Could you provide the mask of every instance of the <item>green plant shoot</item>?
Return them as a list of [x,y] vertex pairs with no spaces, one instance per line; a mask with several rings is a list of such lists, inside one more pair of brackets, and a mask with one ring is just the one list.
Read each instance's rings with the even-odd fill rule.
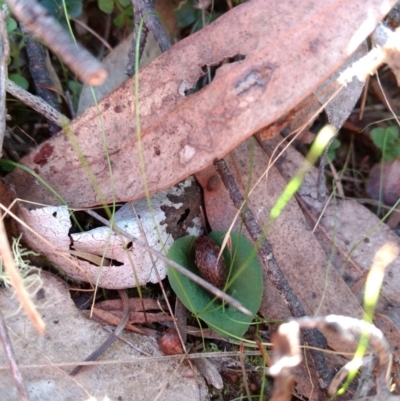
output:
[[315,139],[303,165],[298,172],[288,183],[284,191],[270,212],[270,220],[274,220],[278,218],[280,214],[287,204],[299,189],[306,174],[316,162],[318,158],[323,152],[325,148],[334,136],[337,133],[335,127],[331,125],[325,125],[320,131]]
[[[230,235],[232,243],[232,256],[226,247],[223,252],[225,262],[231,273],[224,290],[245,306],[253,315],[246,315],[229,305],[223,305],[210,293],[196,283],[180,273],[172,267],[168,265],[168,278],[172,288],[183,304],[198,318],[207,323],[209,327],[226,338],[240,339],[247,330],[260,306],[263,292],[263,284],[262,269],[257,257],[256,250],[245,237],[232,231]],[[167,257],[180,264],[196,274],[200,275],[195,263],[194,248],[195,236],[186,236],[180,238],[173,243],[168,252]],[[208,236],[221,246],[227,231],[211,232]]]
[[399,126],[390,126],[386,128],[378,127],[371,130],[370,135],[373,142],[382,152],[382,159],[385,161],[390,161],[397,157],[400,157],[400,143]]
[[[366,280],[364,299],[364,310],[363,319],[365,322],[372,323],[376,305],[378,301],[386,267],[398,256],[399,250],[395,244],[387,243],[381,247],[375,255],[373,263]],[[362,333],[359,343],[352,360],[350,363],[352,368],[350,370],[345,383],[343,385],[337,392],[335,396],[344,394],[347,389],[356,376],[360,367],[368,345],[369,337],[368,333]]]

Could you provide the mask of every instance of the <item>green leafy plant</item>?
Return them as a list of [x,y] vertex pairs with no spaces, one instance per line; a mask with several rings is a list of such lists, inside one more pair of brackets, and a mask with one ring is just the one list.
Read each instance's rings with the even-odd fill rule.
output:
[[335,160],[336,156],[336,150],[341,147],[341,143],[336,137],[332,142],[327,153],[327,156],[330,162],[332,162]]
[[[237,233],[231,233],[232,254],[225,248],[223,254],[226,265],[231,271],[225,289],[227,293],[236,299],[252,312],[253,316],[248,316],[240,312],[231,306],[222,303],[211,294],[200,286],[181,274],[171,267],[168,267],[168,275],[171,286],[182,303],[198,318],[206,322],[208,326],[223,336],[229,338],[240,338],[247,330],[260,306],[263,292],[263,283],[262,270],[255,249],[246,238]],[[175,241],[168,252],[168,257],[178,263],[184,266],[189,270],[199,275],[198,270],[194,263],[194,244],[196,237],[186,236]],[[210,232],[209,237],[219,245],[222,243],[227,231]]]
[[29,85],[29,83],[25,77],[24,77],[20,74],[9,74],[8,77],[9,79],[22,88],[26,90],[28,89]]
[[396,158],[400,157],[400,143],[399,126],[390,126],[385,128],[381,127],[378,127],[371,130],[370,135],[373,142],[381,151],[383,160],[390,161]]
[[130,0],[98,0],[98,6],[100,10],[107,14],[112,14],[116,8],[118,10],[117,15],[113,20],[113,24],[118,27],[124,26],[127,22],[131,23],[133,14],[133,8]]
[[111,14],[113,11],[115,6],[120,6],[124,8],[131,6],[131,0],[98,0],[98,3],[99,9],[108,14]]
[[[29,85],[28,81],[22,74],[21,68],[26,64],[20,56],[21,49],[24,47],[24,43],[21,39],[22,36],[18,33],[16,33],[17,24],[15,20],[8,15],[6,23],[6,29],[9,37],[9,41],[10,51],[8,62],[8,78],[16,84],[26,90],[28,89]],[[4,3],[0,1],[1,7]]]
[[42,0],[38,2],[49,11],[49,13],[61,23],[65,25],[66,23],[66,18],[64,10],[64,2],[68,15],[66,16],[70,19],[76,18],[80,16],[82,12],[82,6],[83,0]]
[[180,6],[175,12],[179,28],[186,28],[191,27],[190,34],[200,30],[206,25],[208,25],[215,20],[222,14],[214,12],[207,14],[203,19],[203,11],[200,9],[195,7],[195,1],[191,0],[186,0],[188,1],[183,2]]

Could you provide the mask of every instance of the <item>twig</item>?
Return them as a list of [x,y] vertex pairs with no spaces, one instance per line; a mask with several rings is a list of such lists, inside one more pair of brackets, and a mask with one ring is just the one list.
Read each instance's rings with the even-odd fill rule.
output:
[[33,95],[11,81],[7,79],[7,92],[9,93],[42,115],[47,119],[57,125],[61,128],[65,127],[70,121],[69,119],[60,113],[39,97]]
[[81,81],[87,84],[96,86],[102,84],[107,76],[107,72],[99,61],[89,53],[86,49],[74,42],[69,33],[65,31],[55,18],[49,15],[46,9],[34,0],[5,0],[20,23],[22,23],[29,32],[45,44],[60,57],[65,64],[76,74]]
[[223,300],[241,312],[247,315],[252,315],[252,313],[239,302],[224,292],[215,287],[203,279],[177,263],[169,259],[161,253],[153,249],[140,240],[131,235],[114,224],[112,226],[108,220],[102,217],[95,212],[90,210],[85,210],[88,214],[108,227],[110,227],[116,232],[122,235],[143,248],[165,262],[167,264],[181,273],[219,298]]
[[[115,341],[121,333],[129,321],[130,313],[129,299],[127,294],[125,290],[118,290],[120,296],[122,300],[124,308],[122,317],[120,322],[115,329],[101,346],[100,346],[85,359],[85,362],[90,361],[94,361],[110,347]],[[78,365],[70,372],[70,376],[75,376],[82,369],[83,365]]]
[[242,374],[242,379],[248,401],[251,401],[252,398],[250,392],[248,384],[248,380],[246,372],[244,356],[243,351],[244,353],[244,346],[242,342],[239,347],[239,356]]
[[[219,358],[238,357],[239,355],[238,351],[226,351],[222,352],[204,352],[192,354],[188,354],[170,355],[138,357],[133,359],[107,360],[97,361],[79,362],[84,366],[127,364],[134,364],[158,361],[164,362],[170,360],[176,361],[184,357],[191,360],[205,358]],[[75,366],[77,362],[70,362],[56,363],[52,361],[48,364],[32,364],[24,365],[20,364],[20,369],[33,369],[44,368],[53,369],[59,367]],[[260,352],[258,351],[245,351],[244,356],[260,356]],[[8,366],[0,365],[0,372],[8,371],[10,369]]]
[[[251,211],[247,208],[242,214],[243,221],[256,247],[266,269],[269,278],[280,294],[294,317],[300,317],[307,315],[300,301],[291,288],[274,256],[271,244],[267,241]],[[237,186],[234,178],[228,168],[224,160],[216,160],[214,165],[222,180],[236,209],[240,209],[245,201]],[[320,386],[323,390],[327,387],[331,376],[324,356],[321,352],[311,349],[310,352],[321,381]],[[325,337],[316,330],[304,330],[304,339],[310,346],[318,348],[326,348],[327,343]]]
[[7,70],[7,66],[9,54],[9,46],[7,34],[6,29],[6,25],[7,11],[5,5],[4,7],[0,12],[0,158],[2,155],[2,151],[5,134],[6,126],[6,88]]
[[[59,112],[60,110],[57,93],[53,90],[49,89],[55,87],[54,83],[51,77],[50,78],[48,67],[46,63],[46,50],[42,44],[31,37],[23,25],[21,23],[21,31],[26,34],[24,38],[25,47],[28,57],[28,65],[37,95],[41,98],[53,108]],[[52,136],[60,131],[59,125],[48,119],[49,125],[49,134]]]
[[162,52],[169,50],[171,46],[170,40],[156,13],[152,0],[132,0],[132,4],[134,11],[134,24],[135,24],[131,47],[128,54],[128,58],[126,70],[126,74],[129,76],[133,76],[135,72],[135,56],[136,40],[138,36],[140,23],[141,19],[144,18],[144,23],[142,31],[140,35],[139,56],[140,61],[145,45],[149,30],[152,33]]
[[0,340],[3,344],[4,352],[13,376],[17,389],[19,396],[20,401],[29,401],[28,393],[23,381],[22,375],[17,364],[13,348],[8,333],[5,321],[2,313],[0,309]]

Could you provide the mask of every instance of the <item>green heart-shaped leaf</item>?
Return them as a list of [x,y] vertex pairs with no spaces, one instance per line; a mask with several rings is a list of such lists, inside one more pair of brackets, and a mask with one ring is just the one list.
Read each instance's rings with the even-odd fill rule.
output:
[[[168,275],[171,286],[182,303],[197,317],[203,320],[211,328],[223,336],[229,338],[239,338],[243,336],[260,307],[263,290],[263,283],[262,270],[255,249],[246,238],[237,233],[231,233],[232,249],[232,256],[226,247],[223,254],[227,268],[231,268],[226,289],[227,293],[236,299],[252,312],[253,316],[248,316],[229,305],[223,304],[210,293],[168,265]],[[185,236],[174,242],[168,252],[168,257],[198,275],[198,270],[194,263],[194,243],[197,237]],[[208,236],[220,246],[227,231],[211,232]]]

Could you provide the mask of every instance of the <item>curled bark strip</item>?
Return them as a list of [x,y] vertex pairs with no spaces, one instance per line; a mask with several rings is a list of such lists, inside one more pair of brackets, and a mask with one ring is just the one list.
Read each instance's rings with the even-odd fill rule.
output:
[[82,82],[96,86],[102,84],[107,76],[107,72],[102,66],[100,62],[85,49],[73,41],[71,37],[52,16],[50,16],[45,8],[33,0],[7,0],[7,3],[13,12],[18,21],[24,24],[25,28],[34,36],[43,42],[57,54],[63,61],[78,77]]
[[[55,87],[54,82],[49,73],[49,69],[46,62],[47,52],[44,46],[39,42],[34,39],[28,34],[24,37],[25,46],[28,57],[28,65],[31,76],[34,83],[36,94],[56,110],[60,113],[60,106],[58,102],[58,96],[56,91],[51,89]],[[59,125],[50,120],[49,121],[49,132],[51,136],[55,134],[60,130]],[[27,33],[27,32],[21,23],[21,31]]]
[[33,95],[22,88],[13,82],[7,79],[7,92],[33,109],[43,116],[48,120],[55,124],[61,128],[65,126],[69,123],[69,119],[60,113],[42,99],[38,97]]

